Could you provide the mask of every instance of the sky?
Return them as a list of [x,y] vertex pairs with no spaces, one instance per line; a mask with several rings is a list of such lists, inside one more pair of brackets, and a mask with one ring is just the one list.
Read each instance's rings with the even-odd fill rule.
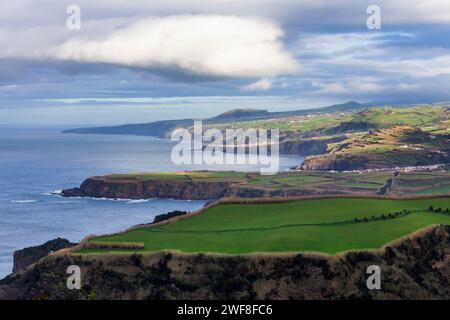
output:
[[[387,104],[421,103],[450,101],[450,0],[370,0],[202,0],[174,0],[156,1],[134,0],[69,0],[15,0],[2,3],[0,11],[0,124],[49,124],[62,126],[143,122],[164,119],[211,116],[235,108],[261,108],[274,111],[300,109],[353,101]],[[367,22],[374,12],[367,9],[374,4],[380,9],[381,29],[368,29]],[[72,28],[77,21],[79,8],[80,28]]]

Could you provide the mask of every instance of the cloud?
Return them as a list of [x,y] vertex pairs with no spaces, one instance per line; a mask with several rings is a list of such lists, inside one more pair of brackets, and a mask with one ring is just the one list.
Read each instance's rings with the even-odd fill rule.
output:
[[355,94],[359,94],[376,93],[380,92],[384,88],[375,79],[368,77],[363,77],[356,79],[352,79],[348,81],[334,82],[329,83],[320,81],[312,81],[312,87],[317,90],[314,94]]
[[248,91],[266,91],[272,88],[273,84],[273,80],[266,78],[264,78],[249,84],[242,87],[243,90]]
[[[444,81],[450,74],[450,42],[444,37],[450,25],[450,0],[380,0],[375,3],[370,0],[209,0],[174,0],[160,1],[132,0],[76,1],[82,12],[82,30],[70,31],[66,28],[66,8],[72,1],[39,0],[39,10],[33,10],[31,0],[17,0],[4,3],[0,12],[0,85],[19,85],[0,89],[0,98],[22,98],[132,97],[237,95],[245,93],[259,95],[263,92],[279,95],[346,100],[377,101],[380,97],[421,99],[430,97],[450,99],[450,94]],[[382,30],[370,31],[366,28],[367,8],[372,3],[381,7]]]
[[298,70],[298,63],[283,46],[281,40],[283,36],[283,30],[275,24],[266,20],[233,16],[209,15],[182,15],[156,18],[145,18],[101,37],[79,37],[49,48],[48,50],[39,50],[32,53],[33,57],[50,58],[61,60],[94,63],[102,63],[137,68],[178,70],[185,73],[199,76],[210,77],[240,78],[244,77],[265,77],[286,74],[295,74]]

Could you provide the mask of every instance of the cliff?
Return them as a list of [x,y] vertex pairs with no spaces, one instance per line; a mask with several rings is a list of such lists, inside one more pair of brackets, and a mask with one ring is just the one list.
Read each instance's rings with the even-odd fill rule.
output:
[[450,150],[448,137],[443,135],[437,136],[414,127],[403,125],[398,125],[389,128],[385,128],[367,132],[361,135],[355,135],[346,140],[334,144],[330,144],[326,154],[316,156],[308,157],[300,167],[305,170],[330,170],[341,171],[352,170],[381,169],[401,167],[406,167],[425,166],[450,163]]
[[46,256],[50,253],[64,248],[68,248],[77,245],[65,239],[60,238],[56,238],[38,246],[28,247],[14,252],[14,256],[13,273],[20,272],[24,271],[28,266],[39,261],[42,258]]
[[339,136],[331,138],[323,139],[308,139],[292,140],[288,139],[280,142],[279,149],[280,154],[297,155],[302,156],[319,155],[327,153],[328,144],[332,143],[341,142],[347,138],[344,136]]
[[222,197],[226,192],[233,182],[231,181],[182,181],[173,179],[166,180],[160,179],[156,180],[124,179],[108,179],[105,177],[93,177],[85,180],[79,188],[67,189],[62,191],[62,195],[68,197],[114,198],[135,199],[164,198],[199,200],[216,199]]
[[[92,177],[85,180],[79,188],[66,189],[61,192],[61,195],[67,197],[86,197],[120,199],[138,199],[163,198],[201,200],[210,200],[225,197],[252,198],[285,197],[294,197],[310,195],[333,195],[348,194],[356,191],[351,188],[331,185],[306,185],[298,186],[279,183],[275,180],[266,182],[269,184],[250,184],[248,178],[231,178],[181,179],[169,179],[153,178],[149,179],[131,178],[110,178],[110,176]],[[357,190],[361,193],[374,193],[370,188],[369,190]],[[299,180],[303,179],[300,175]]]
[[[352,252],[337,256],[330,256],[307,254],[216,255],[204,254],[180,254],[164,252],[148,254],[118,255],[88,255],[54,254],[42,260],[24,273],[12,275],[0,283],[0,299],[237,299],[440,299],[450,299],[450,226],[441,226],[391,245],[378,252]],[[68,265],[79,265],[82,273],[82,290],[67,290],[66,285]],[[367,275],[366,270],[369,265],[378,265],[381,269],[381,290],[369,290],[366,286]]]

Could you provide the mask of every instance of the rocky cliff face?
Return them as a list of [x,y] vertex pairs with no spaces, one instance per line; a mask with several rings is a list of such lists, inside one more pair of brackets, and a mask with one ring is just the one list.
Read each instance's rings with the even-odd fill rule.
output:
[[[164,253],[124,255],[84,256],[78,255],[61,255],[51,256],[37,264],[25,273],[13,275],[0,283],[0,299],[221,299],[440,299],[450,299],[450,227],[440,227],[387,248],[382,252],[353,252],[337,257],[330,257],[318,255],[252,255],[226,256],[202,254],[184,254]],[[82,269],[82,290],[68,290],[66,286],[67,276],[66,267],[76,264]],[[367,277],[367,268],[371,265],[378,265],[381,269],[381,290],[369,290],[366,285]]]
[[316,155],[325,154],[327,150],[328,144],[343,141],[347,137],[343,136],[341,137],[335,137],[328,139],[319,139],[297,140],[286,140],[280,142],[279,150],[280,154],[296,155],[303,156]]
[[312,157],[306,158],[300,168],[304,170],[332,171],[341,171],[358,170],[362,170],[369,169],[373,164],[369,163],[368,158],[364,156],[362,156],[347,154],[349,155],[329,155]]
[[46,256],[50,253],[64,248],[68,248],[76,245],[65,239],[57,238],[58,239],[51,240],[47,242],[42,245],[25,248],[14,252],[14,256],[13,273],[20,272],[24,271],[28,266],[39,261],[42,258]]
[[82,183],[80,188],[68,189],[62,191],[62,195],[68,197],[76,197],[80,196],[84,197],[105,198],[142,199],[155,198],[189,199],[194,200],[217,199],[224,195],[232,183],[231,181],[189,181],[167,180],[140,180],[136,179],[122,180],[108,180],[101,176],[96,178],[89,178]]

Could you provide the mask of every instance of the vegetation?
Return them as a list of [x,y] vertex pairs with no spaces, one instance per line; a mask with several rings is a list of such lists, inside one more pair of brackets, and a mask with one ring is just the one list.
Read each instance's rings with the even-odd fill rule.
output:
[[384,187],[389,180],[393,180],[391,188],[384,193],[398,196],[412,194],[437,194],[450,192],[450,172],[446,170],[441,171],[403,172],[396,173],[395,171],[369,172],[356,173],[350,172],[293,171],[289,172],[283,172],[270,176],[263,176],[258,173],[251,173],[228,171],[199,171],[195,172],[145,173],[115,174],[103,177],[101,179],[122,181],[138,179],[143,180],[174,180],[183,182],[192,181],[231,181],[235,185],[250,188],[273,190],[306,189],[315,190],[319,193],[323,193],[328,190],[337,190],[345,192],[375,193]]
[[[283,116],[263,119],[249,120],[218,124],[216,123],[208,125],[216,128],[254,128],[269,129],[278,128],[282,132],[296,131],[301,133],[305,133],[309,131],[316,131],[316,135],[322,136],[332,133],[343,133],[346,131],[368,131],[366,130],[357,130],[362,127],[374,129],[391,127],[399,125],[404,125],[413,126],[419,128],[426,128],[427,130],[437,134],[439,130],[444,130],[450,122],[450,115],[447,109],[440,107],[429,105],[404,108],[398,107],[372,107],[360,111],[346,110],[335,110],[329,113],[313,113]],[[360,126],[361,122],[367,126]]]
[[449,175],[447,171],[434,171],[432,172],[407,172],[402,172],[395,178],[395,182],[391,190],[391,193],[400,195],[403,194],[409,194],[413,193],[418,194],[429,194],[450,193],[450,182]]
[[246,173],[242,172],[226,171],[193,171],[187,172],[181,171],[183,172],[142,172],[123,174],[113,174],[105,176],[106,179],[112,180],[116,179],[117,180],[136,179],[143,180],[175,180],[184,181],[196,179],[214,179],[216,180],[221,178],[228,179],[240,179],[245,177]]
[[[263,110],[234,110],[215,117],[204,120],[203,129],[216,128],[223,130],[231,128],[250,129],[280,129],[280,153],[317,157],[307,158],[304,168],[308,170],[331,170],[340,171],[376,168],[391,168],[401,166],[415,166],[448,163],[450,149],[448,141],[450,120],[450,112],[448,107],[432,105],[421,105],[409,107],[393,107],[387,106],[362,108],[364,106],[352,102],[320,109],[282,112],[267,112]],[[66,132],[85,133],[112,133],[144,135],[151,135],[161,137],[169,137],[174,129],[182,127],[192,129],[193,119],[161,121],[148,124],[127,125],[116,127],[76,129]],[[142,175],[141,179],[152,178]],[[180,181],[184,177],[177,177]]]
[[[450,198],[433,198],[409,200],[354,198],[331,198],[325,199],[304,200],[280,203],[240,204],[222,204],[211,208],[200,214],[168,224],[139,228],[118,234],[94,238],[95,243],[143,243],[145,248],[139,251],[157,251],[167,249],[179,250],[183,252],[207,252],[230,253],[309,251],[333,253],[354,249],[380,248],[385,243],[406,235],[420,228],[435,224],[450,224],[450,215],[431,212],[430,207],[441,208],[441,213],[450,207]],[[120,250],[92,248],[80,250],[80,253],[100,253],[118,251],[130,252],[124,248]]]

